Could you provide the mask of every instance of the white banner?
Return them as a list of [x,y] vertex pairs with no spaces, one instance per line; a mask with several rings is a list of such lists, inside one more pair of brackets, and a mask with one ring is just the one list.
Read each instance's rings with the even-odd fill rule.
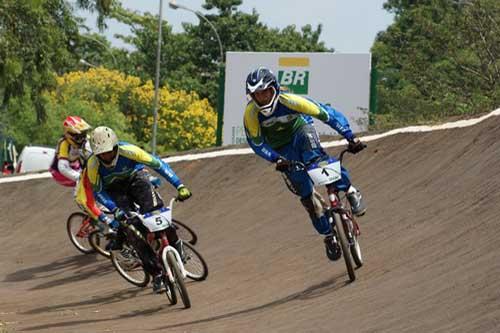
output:
[[[278,78],[282,87],[286,87],[292,93],[307,96],[319,102],[330,105],[347,117],[354,132],[367,131],[368,123],[370,84],[371,54],[300,53],[248,52],[226,52],[225,92],[224,111],[223,145],[246,143],[245,133],[243,127],[243,115],[246,104],[245,80],[249,72],[261,66],[271,69]],[[316,121],[316,128],[320,134],[337,134],[334,130],[320,121]]]

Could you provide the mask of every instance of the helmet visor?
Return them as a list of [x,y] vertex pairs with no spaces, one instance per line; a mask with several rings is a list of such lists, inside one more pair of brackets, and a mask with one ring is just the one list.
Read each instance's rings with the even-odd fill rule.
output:
[[110,151],[101,153],[96,155],[96,157],[105,165],[103,166],[111,167],[116,162],[118,151],[118,147],[117,145]]
[[87,136],[87,133],[85,132],[78,134],[71,134],[71,137],[75,143],[79,144],[83,144],[86,140]]

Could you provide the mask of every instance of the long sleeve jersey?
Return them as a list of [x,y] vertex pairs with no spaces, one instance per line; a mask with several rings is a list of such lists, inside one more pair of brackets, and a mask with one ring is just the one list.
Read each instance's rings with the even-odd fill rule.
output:
[[280,155],[274,150],[291,142],[295,133],[300,127],[313,122],[312,117],[316,118],[327,124],[349,141],[353,139],[354,135],[345,116],[331,107],[297,95],[286,93],[281,93],[274,112],[268,117],[260,113],[258,108],[254,102],[250,101],[245,109],[244,120],[244,127],[248,142],[250,146],[256,154],[269,161],[274,163]]
[[72,164],[79,162],[80,166],[84,164],[84,160],[89,156],[89,154],[85,155],[86,151],[84,147],[78,147],[73,145],[66,139],[63,137],[59,139],[56,148],[56,152],[53,160],[51,165],[51,169],[58,171],[65,177],[74,181],[79,180],[80,172],[72,168]]
[[103,220],[104,216],[96,204],[96,198],[108,209],[112,211],[117,207],[115,203],[105,190],[116,182],[128,179],[137,172],[144,169],[145,166],[150,167],[161,175],[170,183],[177,188],[181,185],[181,181],[167,163],[136,146],[125,142],[120,142],[118,148],[118,158],[114,167],[108,168],[102,165],[97,157],[93,155],[89,158],[87,165],[83,171],[82,176],[77,189],[76,200],[87,212],[93,218],[98,218]]

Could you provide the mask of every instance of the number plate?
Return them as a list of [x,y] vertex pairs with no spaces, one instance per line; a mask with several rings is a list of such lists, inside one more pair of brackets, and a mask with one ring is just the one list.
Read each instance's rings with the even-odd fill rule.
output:
[[157,211],[143,215],[143,224],[147,227],[149,231],[154,232],[163,230],[171,226],[172,214],[172,210],[166,207],[164,207]]
[[324,161],[310,165],[308,168],[308,173],[315,186],[318,186],[330,184],[337,181],[341,179],[341,166],[340,162],[334,159],[330,158],[329,160]]

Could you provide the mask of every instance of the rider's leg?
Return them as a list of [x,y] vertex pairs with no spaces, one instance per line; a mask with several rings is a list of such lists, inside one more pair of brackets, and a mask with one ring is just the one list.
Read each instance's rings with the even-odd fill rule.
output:
[[[328,235],[332,232],[330,224],[324,213],[325,206],[323,201],[318,193],[314,194],[313,185],[306,170],[294,170],[285,173],[293,186],[297,195],[300,196],[302,204],[308,213],[313,225],[319,234]],[[305,164],[322,158],[326,155],[322,148],[317,134],[313,126],[309,125],[304,125],[295,133],[292,142],[278,150],[281,155],[290,160],[299,161]]]
[[[121,182],[112,188],[106,190],[110,196],[111,196],[119,208],[127,212],[134,210],[134,203],[139,205],[141,214],[159,207],[163,207],[163,202],[157,193],[153,190],[146,177],[139,172],[126,182]],[[127,233],[130,244],[136,251],[142,262],[146,271],[154,277],[161,274],[161,266],[156,255],[149,245],[145,241],[148,232],[140,221],[136,219],[133,223],[137,230],[141,233],[142,237],[140,237],[128,229],[119,228],[117,244],[114,249],[119,248],[125,239]]]
[[[326,255],[331,260],[337,260],[341,255],[341,251],[335,233],[325,213],[325,204],[321,196],[315,191],[312,183],[306,171],[304,170],[298,172],[290,172],[287,175],[295,188],[297,193],[301,198],[302,203],[308,213],[313,224],[318,233],[325,236],[324,240]],[[286,148],[284,153],[286,153],[285,157],[291,160],[300,161],[306,165],[316,161],[328,158],[328,156],[321,146],[319,138],[313,126],[309,125],[305,125],[295,133],[291,146]]]
[[61,185],[65,186],[66,187],[75,187],[76,183],[74,180],[68,178],[55,169],[49,169],[49,171],[51,174],[54,180]]
[[132,200],[139,205],[140,213],[143,214],[154,210],[160,208],[164,206],[164,202],[159,194],[154,188],[149,180],[148,174],[144,171],[138,171],[132,178],[129,189],[128,193]]
[[348,171],[343,167],[342,168],[341,173],[342,177],[340,180],[328,186],[334,187],[337,190],[346,192],[346,196],[350,204],[351,208],[353,214],[357,216],[361,216],[365,214],[366,210],[366,206],[360,191],[355,188],[351,183]]
[[[135,175],[130,185],[131,189],[130,193],[140,208],[141,214],[146,213],[164,206],[164,202],[159,194],[151,183],[149,174],[144,171],[138,171]],[[172,226],[166,230],[168,240],[170,244],[174,246],[184,260],[184,251],[182,242],[177,235],[176,229]]]
[[[139,207],[140,213],[143,214],[160,208],[164,206],[164,202],[159,194],[152,185],[149,180],[148,173],[144,171],[139,171],[132,177],[128,192],[129,196]],[[161,266],[158,258],[152,249],[147,244],[143,243],[140,249],[142,256],[144,256],[145,260],[149,262],[149,269],[156,271],[151,275],[155,276],[161,273]],[[136,226],[140,230],[144,237],[146,237],[148,230],[139,221]]]
[[[160,208],[164,206],[164,203],[161,197],[152,184],[150,174],[144,171],[139,171],[134,176],[130,185],[130,189],[131,197],[133,197],[134,202],[139,205],[141,214],[143,214]],[[175,247],[180,255],[182,260],[185,261],[185,254],[182,240],[179,239],[175,228],[172,226],[166,230],[167,238],[170,244]],[[151,259],[159,265],[159,261],[155,255]]]
[[133,233],[130,229],[127,229],[128,236],[131,241],[132,245],[137,252],[144,266],[144,268],[150,275],[154,277],[162,274],[162,270],[157,256],[149,244],[147,244],[146,237],[148,232],[145,227],[140,220],[136,219],[133,224],[137,230],[141,233],[142,237]]

